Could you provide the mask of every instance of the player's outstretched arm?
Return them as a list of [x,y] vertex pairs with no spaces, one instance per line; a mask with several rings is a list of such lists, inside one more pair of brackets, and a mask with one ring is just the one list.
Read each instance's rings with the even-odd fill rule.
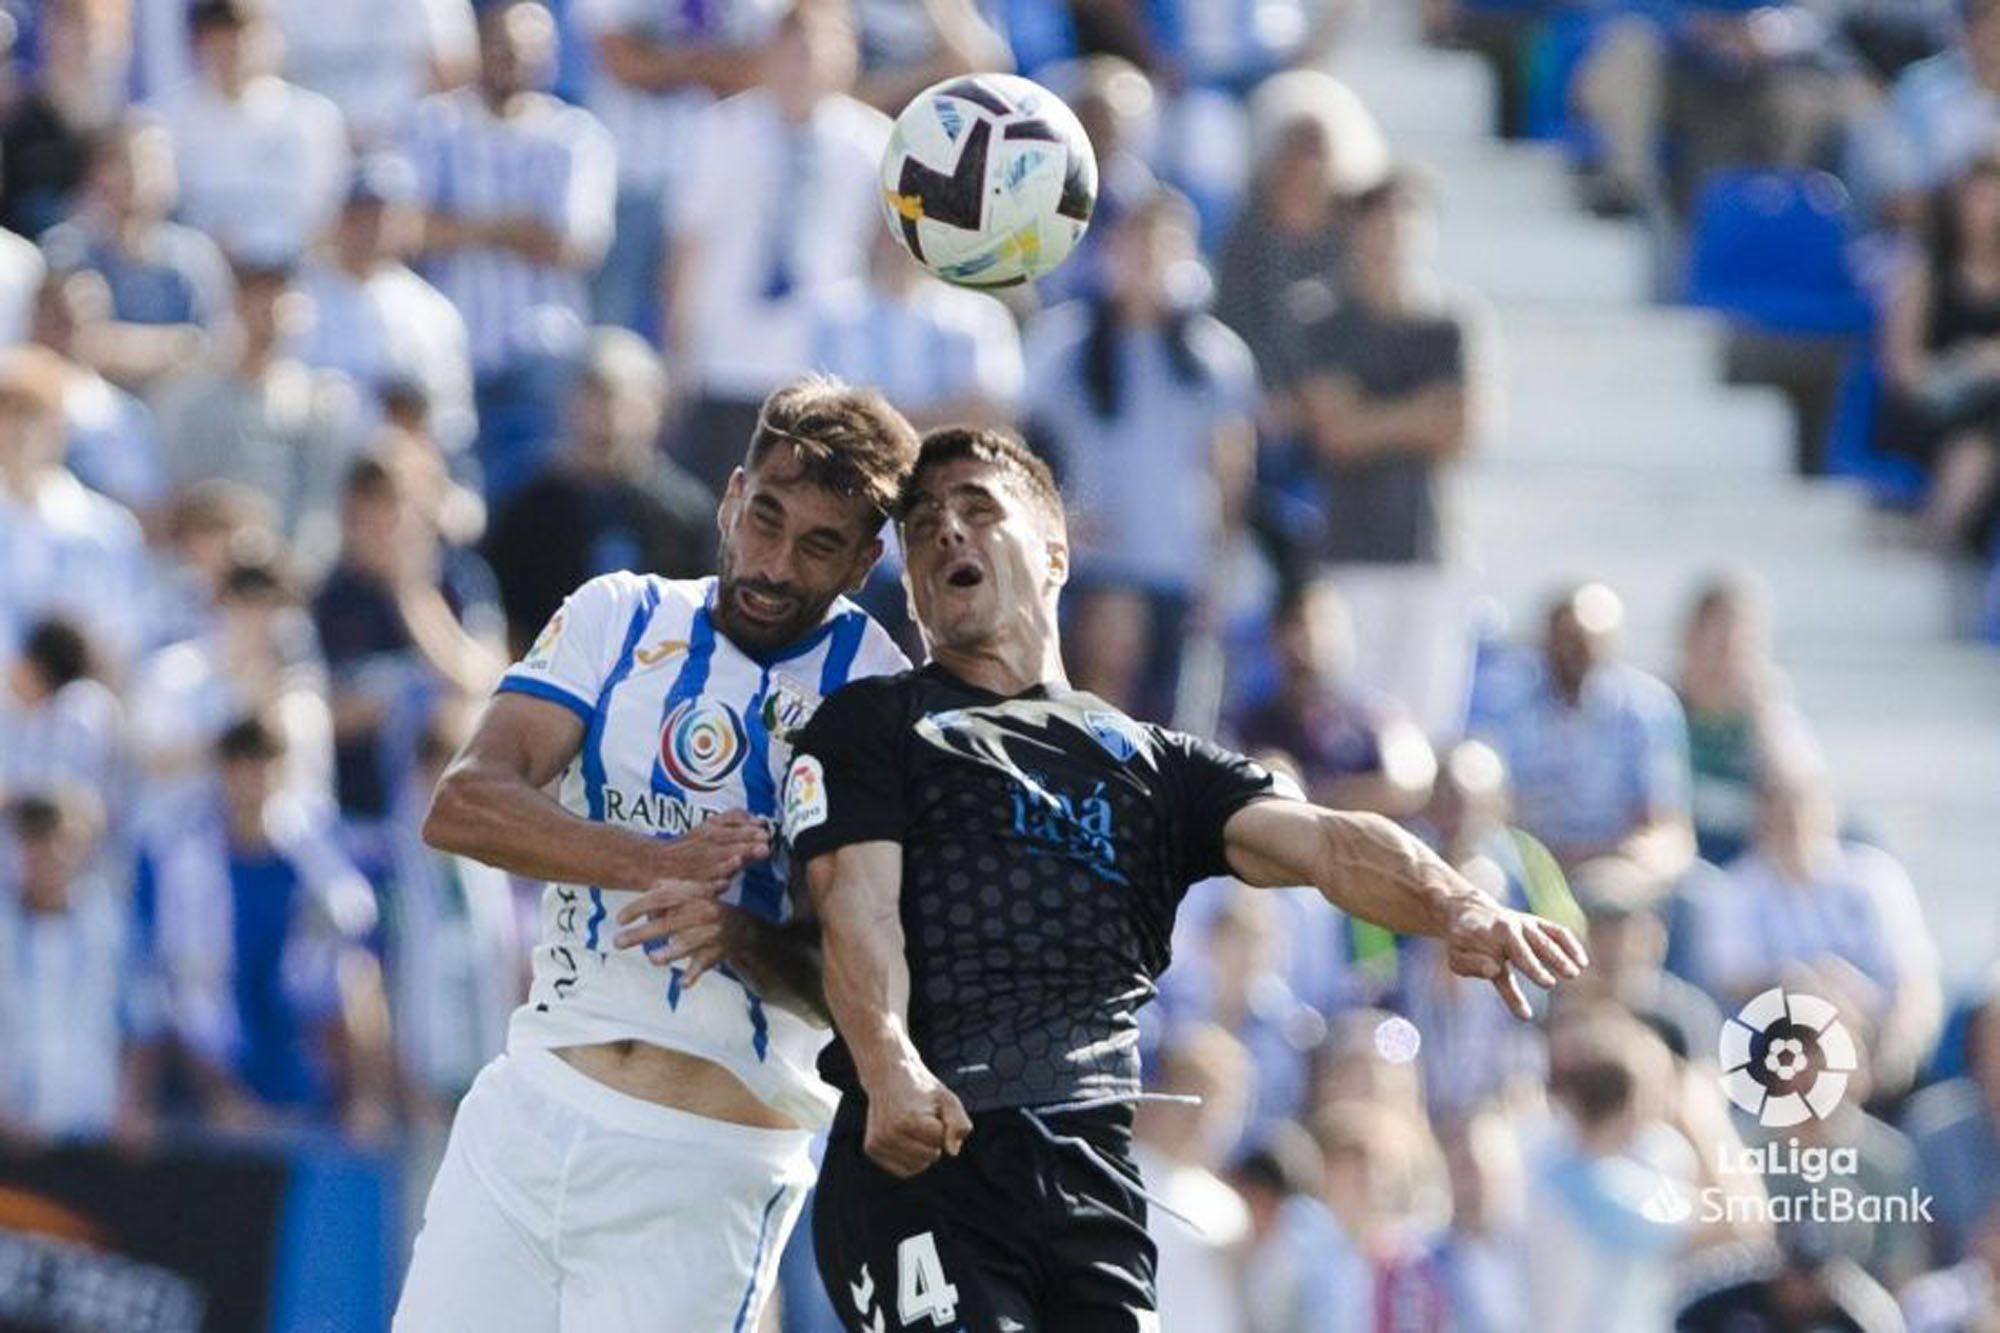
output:
[[1233,871],[1245,881],[1259,887],[1315,886],[1332,904],[1359,918],[1398,932],[1439,937],[1447,946],[1450,966],[1456,974],[1493,981],[1512,1013],[1525,1020],[1533,1014],[1513,972],[1517,970],[1545,989],[1578,974],[1588,961],[1581,943],[1565,927],[1500,905],[1455,871],[1422,842],[1386,818],[1371,814],[1332,811],[1299,801],[1276,799],[1253,802],[1235,813],[1224,826],[1225,851]]
[[909,975],[899,909],[902,873],[902,845],[888,840],[850,844],[813,859],[805,868],[811,898],[822,925],[826,997],[835,1024],[850,1053],[869,1102],[865,1149],[871,1160],[901,1178],[919,1174],[947,1153],[955,1156],[972,1127],[961,1102],[927,1069],[908,1032]]
[[427,844],[530,878],[640,892],[663,889],[666,881],[722,886],[747,863],[768,855],[768,834],[748,815],[711,820],[672,843],[580,817],[567,810],[544,789],[576,757],[582,741],[583,725],[567,708],[525,694],[503,693],[491,699],[473,735],[441,777],[422,831]]

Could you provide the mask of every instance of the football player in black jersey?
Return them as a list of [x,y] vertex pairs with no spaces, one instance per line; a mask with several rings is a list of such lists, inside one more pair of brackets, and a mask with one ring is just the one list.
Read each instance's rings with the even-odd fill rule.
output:
[[905,491],[901,519],[909,590],[932,660],[916,672],[852,684],[826,701],[799,738],[785,793],[784,825],[823,926],[826,997],[839,1034],[821,1070],[844,1094],[823,1169],[814,1227],[822,1277],[849,1330],[960,1329],[973,1333],[1130,1333],[1158,1328],[1142,1185],[1128,1155],[1132,1104],[1140,1095],[1136,1011],[1154,995],[1179,901],[1190,883],[1227,873],[1256,886],[1314,885],[1339,909],[1396,931],[1442,937],[1458,974],[1490,980],[1518,1017],[1531,1016],[1516,972],[1547,988],[1586,965],[1582,946],[1565,928],[1497,904],[1388,819],[1311,806],[1255,763],[1198,739],[1134,720],[1065,681],[1056,612],[1070,562],[1060,498],[1048,470],[1014,438],[959,428],[929,435]]

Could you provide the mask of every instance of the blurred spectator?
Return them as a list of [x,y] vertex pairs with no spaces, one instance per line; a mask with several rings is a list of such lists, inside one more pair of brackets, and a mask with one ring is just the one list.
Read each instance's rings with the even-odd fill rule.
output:
[[1205,1330],[1209,1333],[1246,1333],[1233,1254],[1248,1236],[1250,1220],[1242,1199],[1215,1173],[1224,1153],[1237,1137],[1244,1109],[1242,1091],[1253,1071],[1251,1054],[1220,1028],[1190,1024],[1169,1034],[1154,1068],[1152,1091],[1159,1097],[1185,1100],[1142,1102],[1135,1112],[1133,1157],[1156,1204],[1148,1212],[1148,1229],[1158,1249],[1159,1310],[1162,1326]]
[[904,250],[896,234],[885,226],[876,230],[870,243],[867,275],[829,288],[813,300],[814,324],[811,339],[813,368],[877,388],[920,429],[970,423],[1004,427],[1011,422],[1022,394],[1024,376],[1020,338],[1007,308],[986,294],[955,288],[929,276]]
[[525,993],[521,945],[510,876],[492,867],[425,847],[418,832],[436,780],[470,734],[471,716],[466,708],[446,706],[435,711],[416,744],[415,769],[395,818],[390,891],[385,898],[385,947],[390,1006],[404,1082],[416,1115],[441,1128],[479,1070],[503,1049],[509,1015]]
[[1566,1119],[1530,1163],[1530,1215],[1535,1221],[1533,1242],[1526,1250],[1532,1326],[1543,1333],[1599,1333],[1607,1329],[1664,1329],[1672,1317],[1674,1263],[1691,1230],[1696,1159],[1687,1142],[1660,1118],[1665,1103],[1668,1056],[1655,1037],[1633,1019],[1613,1011],[1576,1024],[1552,1049],[1551,1093]]
[[1899,1294],[1908,1333],[1988,1333],[2000,1325],[2000,1207],[1985,1217],[1967,1250],[1967,1257],[1958,1263],[1923,1276],[1904,1287]]
[[[184,817],[189,805],[206,796],[216,741],[233,721],[254,713],[268,718],[283,742],[285,767],[279,785],[292,797],[306,804],[325,804],[332,798],[332,725],[326,701],[326,677],[310,621],[270,556],[257,554],[252,543],[232,557],[225,551],[206,622],[197,634],[163,648],[142,663],[129,690],[131,758],[141,777],[136,822],[146,829]],[[216,521],[218,514],[187,515],[188,526]],[[217,538],[190,534],[181,543],[183,549]]]
[[143,618],[135,614],[145,579],[147,557],[137,522],[125,508],[89,490],[60,462],[63,452],[62,400],[65,370],[60,358],[43,348],[23,348],[0,354],[0,651],[13,648],[32,619],[47,613],[64,612],[86,631],[113,674],[129,660],[144,632]]
[[1747,1276],[1740,1261],[1719,1289],[1699,1293],[1682,1308],[1672,1326],[1676,1333],[1783,1333],[1806,1328],[1818,1333],[1904,1333],[1904,1324],[1893,1296],[1857,1265],[1830,1252],[1823,1230],[1805,1224],[1781,1231],[1781,1243],[1755,1256]]
[[1858,985],[1857,1003],[1877,1030],[1870,1073],[1878,1091],[1891,1095],[1907,1087],[1934,1039],[1942,1016],[1936,951],[1908,876],[1893,858],[1877,848],[1841,840],[1835,803],[1820,776],[1802,769],[1769,773],[1760,788],[1756,836],[1750,851],[1729,866],[1719,882],[1703,885],[1691,901],[1695,974],[1712,994],[1734,1004],[1775,983],[1787,968],[1826,969],[1837,980]]
[[860,41],[860,77],[855,96],[891,116],[898,115],[918,93],[938,82],[960,75],[1011,70],[1014,62],[1005,42],[981,11],[979,0],[852,0]]
[[96,137],[90,150],[85,200],[74,216],[45,233],[41,241],[50,266],[59,271],[89,269],[102,273],[111,290],[113,324],[99,344],[79,351],[117,382],[136,389],[197,354],[205,334],[220,330],[231,312],[232,289],[229,268],[216,244],[200,231],[168,220],[178,193],[172,141],[165,130],[149,120],[134,118]]
[[[1235,1138],[1218,1146],[1223,1150],[1260,1142],[1279,1120],[1297,1120],[1306,1113],[1308,1088],[1307,1053],[1320,1043],[1328,1029],[1325,1019],[1290,986],[1288,964],[1299,958],[1291,933],[1306,923],[1285,896],[1227,880],[1205,893],[1195,909],[1199,927],[1181,939],[1189,946],[1162,989],[1163,1048],[1176,1042],[1189,1022],[1218,1028],[1246,1051],[1252,1062],[1243,1082],[1230,1094],[1237,1101]],[[1319,899],[1313,924],[1326,925],[1325,901]]]
[[1699,856],[1715,864],[1725,864],[1746,849],[1754,824],[1756,791],[1765,773],[1814,754],[1814,744],[1805,723],[1791,703],[1785,678],[1772,660],[1767,600],[1761,585],[1746,575],[1724,575],[1707,582],[1696,595],[1684,631],[1678,692],[1688,723],[1692,778],[1691,807]]
[[[1574,79],[1578,109],[1602,146],[1602,167],[1591,183],[1589,202],[1602,215],[1626,215],[1658,201],[1685,208],[1702,180],[1715,169],[1746,163],[1809,164],[1829,149],[1842,115],[1842,86],[1824,18],[1799,0],[1750,5],[1733,0],[1687,0],[1658,9],[1640,5],[1603,23]],[[1661,179],[1662,146],[1672,136],[1673,188]]]
[[[1215,314],[1247,342],[1266,389],[1284,396],[1295,386],[1301,372],[1301,335],[1305,323],[1332,310],[1339,298],[1345,252],[1342,207],[1341,122],[1331,117],[1299,114],[1280,127],[1257,158],[1250,193],[1218,254]],[[1280,424],[1289,427],[1297,414],[1279,401]],[[1357,102],[1353,113],[1366,118]]]
[[363,457],[350,468],[341,493],[341,555],[313,598],[312,613],[331,676],[337,788],[345,832],[372,876],[386,869],[385,827],[414,771],[415,744],[441,698],[484,696],[504,665],[497,593],[490,572],[474,553],[445,545],[414,494],[408,471],[375,457]]
[[1046,306],[1094,294],[1102,289],[1104,243],[1119,216],[1157,191],[1158,182],[1143,153],[1155,135],[1155,89],[1144,73],[1129,61],[1115,55],[1097,55],[1044,72],[1040,78],[1068,101],[1092,146],[1099,169],[1098,195],[1090,228],[1063,264],[1037,282],[1036,293]]
[[56,1139],[99,1139],[136,1114],[125,1072],[124,1038],[129,1022],[127,942],[121,899],[87,876],[95,830],[85,801],[24,792],[6,804],[9,838],[0,839],[15,860],[14,891],[0,897],[0,947],[8,961],[8,1016],[0,1028],[0,1139],[20,1135]]
[[339,110],[323,97],[283,81],[273,71],[277,41],[261,0],[198,0],[189,11],[189,29],[197,70],[195,81],[161,98],[156,111],[173,141],[179,180],[182,219],[213,237],[235,261],[260,265],[294,265],[336,212],[348,168],[347,139]]
[[14,346],[23,340],[27,331],[33,298],[46,273],[46,265],[41,254],[33,244],[8,231],[0,230],[0,348]]
[[1527,1333],[1535,1327],[1529,1313],[1533,1304],[1525,1287],[1527,1268],[1526,1249],[1534,1240],[1525,1211],[1526,1193],[1524,1166],[1515,1128],[1503,1112],[1489,1109],[1475,1112],[1445,1132],[1442,1146],[1452,1194],[1451,1225],[1438,1242],[1436,1262],[1442,1272],[1454,1333]]
[[858,53],[852,19],[840,5],[804,0],[789,9],[765,50],[756,87],[704,110],[690,129],[693,155],[684,184],[669,205],[670,246],[665,288],[666,340],[677,392],[690,392],[694,400],[675,443],[676,458],[717,495],[740,458],[765,394],[811,365],[811,297],[821,289],[866,273],[869,243],[882,224],[878,169],[891,127],[885,116],[848,95],[856,76]]
[[0,116],[0,159],[6,166],[0,180],[0,225],[21,236],[36,237],[67,216],[84,178],[90,141],[116,119],[123,106],[126,35],[117,7],[84,0],[50,0],[40,19],[42,63],[32,90]]
[[214,480],[194,483],[171,494],[158,521],[157,543],[149,565],[147,648],[157,648],[202,634],[212,627],[217,595],[231,566],[247,555],[273,553],[278,546],[273,508],[262,495],[237,483]]
[[1250,1227],[1243,1279],[1247,1333],[1374,1333],[1372,1292],[1365,1262],[1318,1195],[1324,1182],[1324,1164],[1313,1138],[1296,1124],[1280,1123],[1266,1136],[1266,1142],[1238,1163],[1229,1177],[1247,1207]]
[[1433,1252],[1434,1232],[1445,1222],[1446,1180],[1441,1155],[1421,1112],[1385,1102],[1331,1101],[1320,1106],[1314,1128],[1326,1165],[1325,1199],[1371,1270],[1366,1284],[1373,1294],[1372,1329],[1390,1328],[1416,1333],[1443,1333],[1450,1326],[1444,1277]]
[[1669,939],[1657,882],[1645,870],[1613,855],[1582,863],[1570,877],[1587,922],[1586,939],[1591,966],[1553,1001],[1557,1009],[1598,1007],[1607,1002],[1617,1004],[1652,1029],[1678,1059],[1711,1061],[1718,1047],[1722,1016],[1711,999],[1692,983],[1664,969]]
[[389,1065],[379,972],[358,943],[375,922],[370,889],[336,848],[331,829],[306,806],[281,793],[283,742],[275,726],[253,716],[229,727],[215,744],[221,791],[212,805],[158,831],[140,863],[135,906],[175,1043],[188,1062],[202,1112],[215,1127],[243,1132],[291,1120],[326,1121],[340,1111],[356,1129],[381,1122]]
[[138,399],[109,381],[84,359],[89,349],[102,343],[111,328],[111,296],[102,275],[86,269],[52,273],[36,296],[29,340],[64,359],[63,406],[67,439],[66,464],[87,486],[150,519],[167,496],[166,468],[151,411]]
[[466,324],[450,301],[403,263],[421,223],[415,207],[417,183],[413,169],[402,159],[382,153],[362,160],[356,170],[324,261],[309,265],[301,274],[301,288],[312,300],[315,318],[298,354],[309,365],[341,372],[375,400],[397,385],[420,391],[428,407],[428,427],[449,452],[469,449],[476,430]]
[[108,801],[125,788],[124,718],[118,697],[96,677],[88,640],[76,625],[59,617],[33,623],[26,633],[18,655],[9,663],[0,697],[0,802],[20,793],[75,787],[99,799]]
[[[2000,152],[1988,151],[1973,159],[1942,193],[1930,218],[1929,244],[1915,251],[1898,275],[1882,330],[1881,359],[1889,391],[1884,427],[1888,448],[1919,461],[1931,479],[1923,522],[1930,540],[1942,551],[1958,551],[1969,543],[1983,551],[1991,534],[2000,493]],[[2000,43],[2000,5],[1992,5],[1986,22]]]
[[506,616],[510,656],[519,658],[571,591],[596,575],[623,569],[678,578],[700,577],[711,569],[717,538],[714,495],[657,451],[669,388],[660,360],[641,339],[625,330],[599,329],[569,402],[567,443],[558,457],[499,511],[482,547],[496,577]]
[[658,277],[663,260],[665,217],[680,207],[679,197],[696,145],[694,118],[716,98],[747,90],[758,81],[762,50],[784,7],[783,0],[714,0],[692,5],[671,0],[578,0],[572,10],[597,50],[586,92],[586,106],[603,121],[616,143],[618,176],[615,235],[592,287],[593,320],[649,334],[657,332]]
[[1566,868],[1605,854],[1623,855],[1665,883],[1686,870],[1694,849],[1687,804],[1690,778],[1686,724],[1677,700],[1663,682],[1616,658],[1624,610],[1616,595],[1602,584],[1587,584],[1566,593],[1549,608],[1542,659],[1529,666],[1512,697],[1501,702],[1492,718],[1479,719],[1513,779],[1516,815],[1521,826],[1545,844]]
[[1081,592],[1072,613],[1081,626],[1091,617],[1090,584],[1136,588],[1147,596],[1148,637],[1137,707],[1142,716],[1171,717],[1180,671],[1182,645],[1198,603],[1209,595],[1218,550],[1241,525],[1254,462],[1255,369],[1243,343],[1200,307],[1208,286],[1195,249],[1192,215],[1180,197],[1164,190],[1120,217],[1106,251],[1107,293],[1048,312],[1031,325],[1025,338],[1029,394],[1024,410],[1030,435],[1057,460],[1079,515],[1071,530],[1075,578]]
[[1989,150],[2000,127],[2000,4],[1994,0],[1963,0],[1958,36],[1951,48],[1906,68],[1895,81],[1887,105],[1875,118],[1861,126],[1850,157],[1849,175],[1865,200],[1878,200],[1889,220],[1910,224],[1923,218],[1926,196],[1943,187]]
[[1428,741],[1399,705],[1353,683],[1354,629],[1349,607],[1337,583],[1322,578],[1293,591],[1280,606],[1273,629],[1282,674],[1276,695],[1241,719],[1236,730],[1245,747],[1284,749],[1297,760],[1309,799],[1335,808],[1366,810],[1401,818],[1419,812],[1429,798],[1438,767]]
[[209,365],[191,368],[162,384],[153,399],[169,473],[178,486],[215,477],[240,482],[258,491],[275,505],[282,531],[309,563],[323,562],[331,553],[340,480],[359,443],[359,403],[352,385],[330,372],[314,371],[296,358],[296,347],[312,317],[310,299],[297,290],[293,271],[283,268],[242,269],[237,273],[236,316],[230,339]]
[[393,138],[418,100],[434,88],[454,87],[470,80],[478,62],[473,7],[467,0],[347,0],[331,7],[314,0],[273,0],[273,19],[282,39],[284,77],[295,84],[327,98],[341,111],[350,137],[358,146],[380,146]]
[[1453,734],[1461,727],[1468,657],[1458,583],[1440,569],[1447,557],[1446,478],[1474,444],[1487,391],[1472,320],[1440,299],[1424,269],[1427,195],[1415,177],[1397,172],[1352,200],[1349,212],[1345,287],[1333,308],[1304,328],[1298,401],[1317,477],[1323,532],[1317,555],[1336,570],[1353,607],[1360,649],[1358,680],[1403,700],[1430,734]]
[[552,403],[581,347],[588,313],[587,278],[603,255],[611,234],[616,152],[607,133],[591,114],[540,92],[554,70],[557,34],[554,18],[538,0],[504,0],[480,11],[480,71],[476,86],[427,98],[416,110],[408,139],[425,211],[420,247],[426,274],[458,309],[469,335],[486,496],[496,502],[531,477],[553,432]]
[[1991,1240],[1992,1219],[2000,1216],[2000,987],[1989,991],[1964,1029],[1967,1074],[1920,1091],[1909,1101],[1902,1124],[1917,1148],[1925,1190],[1935,1197],[1933,1238],[1936,1257],[1945,1264],[1955,1264],[1973,1254],[1975,1241]]
[[1502,138],[1513,141],[1527,135],[1528,82],[1533,71],[1534,45],[1545,30],[1546,19],[1554,6],[1547,0],[1420,0],[1420,19],[1423,33],[1432,42],[1462,46],[1476,52],[1491,70],[1493,99],[1490,129]]

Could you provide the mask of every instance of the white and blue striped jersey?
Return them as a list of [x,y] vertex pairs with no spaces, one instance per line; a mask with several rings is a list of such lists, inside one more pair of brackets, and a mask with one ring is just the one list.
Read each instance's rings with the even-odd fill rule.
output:
[[519,359],[581,334],[588,308],[587,276],[611,239],[615,193],[616,153],[608,133],[592,114],[543,95],[531,95],[517,113],[502,117],[491,111],[474,90],[466,89],[427,97],[414,111],[405,146],[418,172],[423,204],[428,210],[457,219],[529,218],[558,234],[591,261],[577,268],[538,263],[497,247],[466,247],[431,259],[423,273],[457,308],[469,332],[472,366],[478,376],[500,372]]
[[[786,651],[751,655],[719,632],[712,614],[715,579],[679,581],[621,572],[595,578],[574,592],[498,688],[551,701],[574,712],[586,727],[580,752],[560,779],[559,798],[575,814],[669,839],[713,815],[736,809],[776,819],[793,735],[826,696],[851,679],[904,671],[908,663],[884,630],[852,603],[838,599],[818,628]],[[698,1056],[727,1068],[770,1106],[810,1126],[829,1120],[836,1098],[814,1069],[827,1033],[761,999],[725,969],[685,988],[679,968],[656,968],[639,949],[615,949],[616,913],[631,894],[588,885],[551,884],[544,893],[530,996],[510,1023],[510,1049],[547,1049],[617,1040],[637,1040]],[[723,899],[774,922],[790,914],[782,864],[753,865]]]

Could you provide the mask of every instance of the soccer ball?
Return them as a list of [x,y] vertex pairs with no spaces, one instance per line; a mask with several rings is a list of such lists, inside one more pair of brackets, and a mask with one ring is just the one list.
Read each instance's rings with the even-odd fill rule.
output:
[[1075,114],[1055,95],[1026,78],[986,73],[946,80],[917,95],[897,120],[881,168],[886,221],[910,254],[932,274],[962,287],[995,288],[1016,285],[1051,272],[1073,250],[1087,228],[1096,199],[1098,176],[1094,153]]

